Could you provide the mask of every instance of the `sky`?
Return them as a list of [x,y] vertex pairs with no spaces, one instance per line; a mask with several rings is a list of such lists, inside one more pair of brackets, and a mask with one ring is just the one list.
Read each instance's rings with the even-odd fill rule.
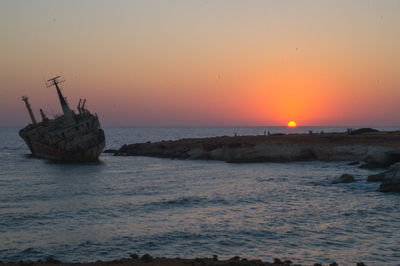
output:
[[76,108],[80,98],[86,98],[88,110],[98,114],[102,125],[111,126],[282,126],[293,120],[303,126],[400,126],[400,1],[380,0],[311,1],[203,0],[157,0],[129,1],[74,0],[66,1],[50,0],[44,1],[0,0],[0,126],[25,125],[31,121],[20,96],[27,95],[37,118],[41,107],[49,117],[62,112],[54,87],[46,88],[45,80],[60,74],[66,81],[60,85],[71,107]]

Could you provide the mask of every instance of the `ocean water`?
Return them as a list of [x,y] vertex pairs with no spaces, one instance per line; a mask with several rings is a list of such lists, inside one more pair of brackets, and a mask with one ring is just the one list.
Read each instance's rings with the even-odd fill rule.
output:
[[[222,258],[238,256],[269,261],[276,257],[304,264],[337,262],[346,265],[362,261],[369,265],[400,265],[400,193],[381,193],[376,191],[380,184],[365,182],[367,175],[380,172],[362,169],[342,163],[315,162],[230,164],[226,162],[177,160],[142,157],[116,157],[109,155],[101,155],[99,163],[79,164],[57,164],[28,156],[29,151],[18,135],[18,127],[1,127],[0,135],[0,261],[11,261],[44,259],[49,256],[65,261],[83,261],[110,260],[125,257],[132,253],[142,254],[147,253],[157,257],[210,257],[215,254]],[[170,127],[128,128],[105,128],[107,148],[117,148],[126,143],[224,135],[260,135],[266,131],[290,133],[314,131],[345,131],[345,128],[322,128],[248,127],[174,128]],[[344,173],[352,174],[357,179],[356,183],[331,185],[330,180]]]

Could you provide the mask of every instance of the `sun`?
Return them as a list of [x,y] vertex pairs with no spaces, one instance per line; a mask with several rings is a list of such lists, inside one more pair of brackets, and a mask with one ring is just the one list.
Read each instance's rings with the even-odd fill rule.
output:
[[292,121],[288,122],[288,127],[292,127],[291,128],[298,126],[297,125],[295,121]]

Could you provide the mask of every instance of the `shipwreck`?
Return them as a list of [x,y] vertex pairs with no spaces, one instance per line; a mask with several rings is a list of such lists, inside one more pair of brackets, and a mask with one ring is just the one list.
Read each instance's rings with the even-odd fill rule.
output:
[[59,80],[60,76],[48,80],[47,87],[55,86],[60,102],[62,108],[63,114],[50,119],[46,116],[41,108],[40,111],[42,122],[37,122],[27,97],[23,95],[22,100],[24,101],[32,122],[20,130],[19,134],[28,146],[33,156],[57,161],[72,162],[88,162],[97,161],[105,146],[105,139],[104,132],[101,128],[97,114],[92,114],[85,108],[86,100],[80,100],[77,109],[77,113],[70,108],[60,89],[58,84],[64,81]]

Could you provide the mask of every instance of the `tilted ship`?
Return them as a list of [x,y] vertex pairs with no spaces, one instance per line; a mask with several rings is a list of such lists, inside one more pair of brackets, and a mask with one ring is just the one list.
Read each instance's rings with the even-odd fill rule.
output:
[[69,106],[58,85],[58,84],[64,81],[59,81],[60,76],[48,80],[49,84],[48,87],[55,86],[62,108],[63,114],[52,119],[47,118],[42,109],[39,110],[42,118],[42,122],[37,122],[31,108],[28,97],[24,96],[21,98],[25,103],[29,113],[32,123],[20,130],[19,134],[23,139],[31,151],[34,156],[57,161],[84,162],[97,161],[105,146],[105,139],[104,132],[101,128],[97,114],[92,114],[85,108],[86,100],[80,100],[77,108],[79,113],[75,113]]

